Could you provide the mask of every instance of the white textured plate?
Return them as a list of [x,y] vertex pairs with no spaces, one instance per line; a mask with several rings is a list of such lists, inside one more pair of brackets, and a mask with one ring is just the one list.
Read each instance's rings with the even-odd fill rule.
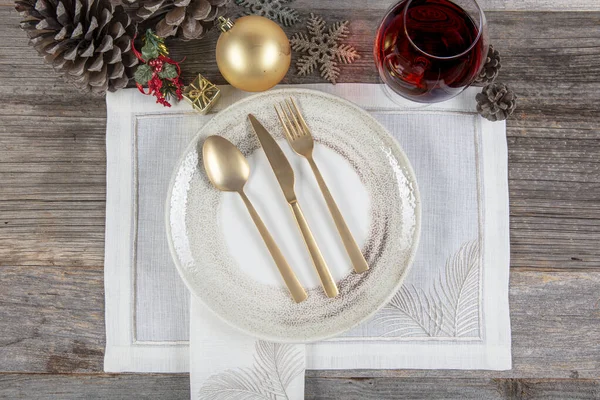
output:
[[[179,272],[191,292],[221,318],[244,332],[268,340],[284,342],[303,342],[319,340],[339,334],[365,320],[388,302],[398,289],[410,266],[418,243],[420,228],[420,206],[418,189],[410,163],[397,143],[383,127],[365,111],[340,98],[320,92],[301,89],[283,89],[262,93],[245,99],[220,112],[202,129],[185,151],[174,173],[166,204],[166,216],[169,244]],[[237,146],[249,160],[252,174],[245,190],[309,294],[307,301],[297,304],[290,299],[272,260],[238,194],[218,192],[208,181],[202,163],[202,144],[209,135],[222,135]],[[284,139],[273,105],[291,95],[297,101],[316,139],[315,158],[348,224],[370,265],[370,270],[362,275],[354,273],[307,161],[295,154]],[[247,118],[247,113],[253,113],[276,138],[295,171],[298,200],[341,291],[337,298],[329,299],[324,294],[291,213],[265,156]]]

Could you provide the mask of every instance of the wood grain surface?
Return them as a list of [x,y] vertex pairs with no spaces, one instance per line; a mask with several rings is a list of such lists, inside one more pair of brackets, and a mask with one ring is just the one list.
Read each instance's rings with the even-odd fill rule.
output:
[[[598,399],[600,395],[600,385],[593,380],[571,379],[566,380],[463,378],[459,379],[437,378],[375,378],[347,379],[311,378],[306,381],[305,400],[437,400],[458,399],[465,400],[544,399],[585,400]],[[158,375],[154,374],[86,375],[8,374],[0,375],[0,398],[11,399],[46,400],[50,399],[73,400],[89,399],[108,400],[134,399],[185,400],[190,399],[189,384],[188,374]]]
[[[600,11],[600,3],[595,0],[532,0],[528,1],[482,0],[487,12],[492,43],[501,51],[503,67],[499,79],[509,84],[520,95],[516,115],[507,122],[511,225],[511,280],[510,295],[514,369],[510,371],[307,371],[306,397],[310,399],[600,399],[600,12],[561,12],[569,10]],[[24,33],[18,29],[19,17],[8,0],[0,0],[0,154],[0,398],[13,399],[185,399],[190,397],[188,375],[107,375],[102,373],[104,342],[103,266],[105,199],[105,99],[80,94],[60,80],[28,44]],[[363,56],[355,64],[342,67],[341,82],[378,82],[371,54],[373,36],[380,17],[392,1],[295,1],[303,17],[314,11],[330,21],[349,19],[352,34],[349,40]],[[201,71],[215,83],[224,83],[215,67],[213,51],[216,33],[204,41],[172,44],[174,58],[187,56],[183,74],[188,78]],[[318,76],[296,77],[293,68],[284,80],[289,83],[322,82]],[[290,34],[304,29],[301,24],[286,31]]]

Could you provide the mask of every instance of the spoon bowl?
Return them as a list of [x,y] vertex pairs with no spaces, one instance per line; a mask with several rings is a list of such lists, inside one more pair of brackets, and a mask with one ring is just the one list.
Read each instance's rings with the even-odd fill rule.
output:
[[214,186],[221,191],[242,192],[250,174],[250,168],[248,162],[242,153],[228,140],[220,136],[209,136],[205,141],[202,148],[203,157],[205,170],[209,179]]
[[277,267],[294,301],[298,303],[303,301],[307,298],[307,294],[289,265],[249,199],[244,192],[244,186],[249,177],[250,169],[248,162],[241,152],[228,140],[219,136],[209,136],[204,143],[202,149],[205,170],[210,181],[216,188],[222,191],[236,192],[240,195]]

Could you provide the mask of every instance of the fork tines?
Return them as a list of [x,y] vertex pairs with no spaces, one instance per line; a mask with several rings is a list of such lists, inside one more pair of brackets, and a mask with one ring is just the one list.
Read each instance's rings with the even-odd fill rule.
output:
[[310,135],[309,129],[302,115],[293,98],[289,98],[279,104],[280,111],[277,106],[274,106],[277,114],[283,126],[286,133],[291,140],[306,135]]

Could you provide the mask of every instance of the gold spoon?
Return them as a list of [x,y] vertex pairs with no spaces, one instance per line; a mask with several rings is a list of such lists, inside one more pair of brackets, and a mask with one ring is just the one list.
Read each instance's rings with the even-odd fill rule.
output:
[[307,298],[307,294],[289,265],[252,204],[244,192],[244,187],[249,177],[250,171],[249,164],[241,152],[228,140],[219,136],[209,136],[204,142],[202,151],[205,170],[211,183],[218,189],[222,191],[237,192],[241,197],[278,268],[281,275],[292,297],[297,304]]

